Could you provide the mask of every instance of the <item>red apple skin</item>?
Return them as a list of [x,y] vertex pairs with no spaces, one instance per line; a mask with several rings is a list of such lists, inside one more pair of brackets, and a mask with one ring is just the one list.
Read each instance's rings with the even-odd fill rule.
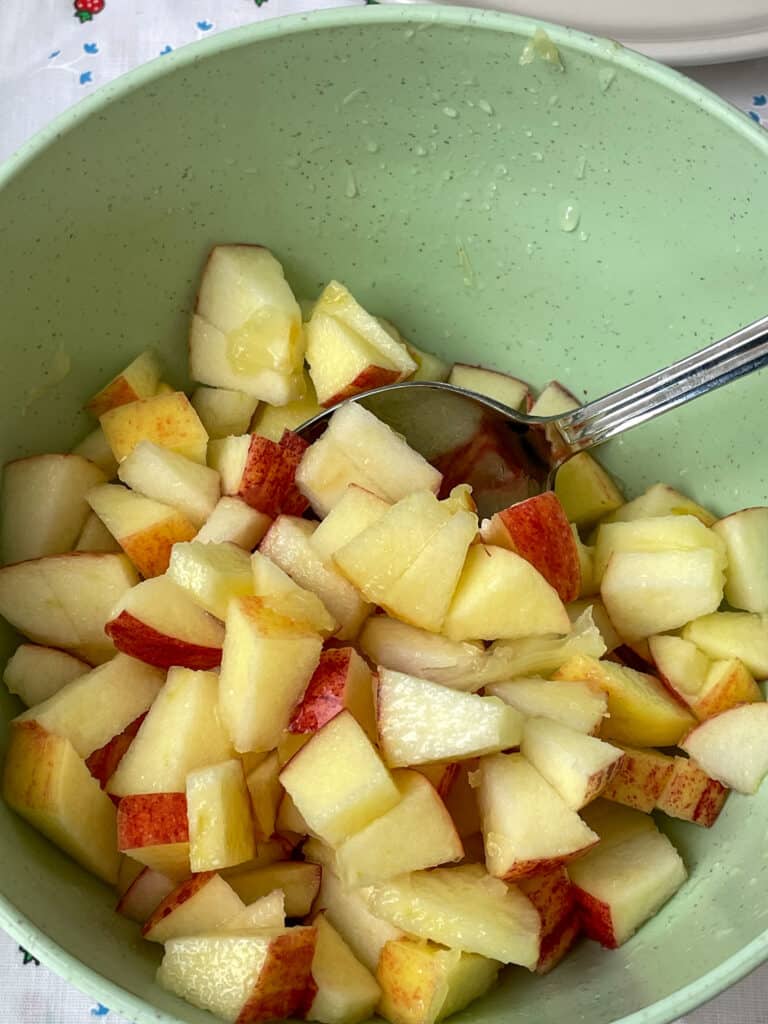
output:
[[548,935],[560,926],[563,921],[573,915],[576,908],[576,899],[573,885],[570,880],[566,869],[562,865],[553,869],[520,881],[517,885],[533,904],[540,916],[542,936]]
[[329,408],[364,391],[398,382],[402,379],[402,374],[397,370],[389,369],[375,365],[371,365],[366,368],[344,388],[320,404],[325,408]]
[[211,871],[198,873],[177,885],[157,907],[143,925],[142,930],[142,936],[146,936],[149,931],[168,916],[181,905],[186,902],[205,886],[217,872]]
[[166,669],[176,666],[197,670],[209,670],[220,666],[222,655],[221,648],[201,646],[182,639],[163,634],[127,611],[121,611],[117,617],[106,624],[105,631],[118,650],[157,668]]
[[124,796],[120,801],[117,812],[117,829],[118,849],[122,851],[148,846],[174,844],[189,841],[186,794],[182,793],[150,793]]
[[98,780],[102,789],[106,787],[107,782],[116,769],[120,761],[132,742],[146,715],[146,711],[128,725],[122,732],[111,739],[102,747],[92,752],[86,760],[86,764],[92,776]]
[[579,909],[582,926],[586,935],[591,939],[598,942],[606,948],[615,949],[619,947],[614,930],[611,911],[610,907],[587,892],[575,886],[575,896]]
[[559,963],[572,947],[581,933],[582,929],[581,919],[578,910],[574,910],[571,914],[564,918],[560,924],[548,934],[542,936],[539,960],[535,968],[536,974],[543,975],[547,973]]
[[305,440],[287,429],[278,443],[259,435],[252,435],[238,494],[247,504],[256,510],[274,518],[281,514],[302,515],[309,503],[300,493],[294,484],[295,472],[308,445]]
[[[147,879],[154,875],[156,881],[164,878],[146,866],[137,876],[119,900],[115,908],[116,912],[130,919],[142,924],[147,917],[152,913],[157,905],[157,892],[153,893],[152,903],[148,905],[146,891],[138,895],[141,890],[146,888]],[[167,893],[176,887],[174,883],[168,879],[163,880],[168,884]]]
[[301,928],[290,930],[275,938],[271,944],[266,961],[259,976],[256,990],[242,1008],[235,1024],[258,1024],[263,1021],[280,1020],[293,1017],[303,1018],[308,1013],[317,990],[311,971],[317,932],[315,928]]
[[606,798],[645,813],[650,813],[654,808],[672,773],[674,761],[670,758],[665,763],[657,763],[654,757],[650,760],[643,750],[636,751],[629,749],[615,765],[615,770],[601,794]]
[[487,538],[489,542],[508,548],[532,564],[554,588],[565,604],[579,597],[581,585],[581,574],[577,547],[568,519],[561,503],[553,491],[547,491],[511,506],[495,514],[489,524]]
[[690,821],[700,826],[708,828],[714,825],[731,791],[718,781],[708,776],[693,762],[675,758],[674,768],[657,805],[660,810],[671,816]]
[[345,708],[345,692],[348,681],[349,666],[353,651],[348,647],[323,650],[318,664],[299,703],[294,710],[288,726],[288,732],[299,734],[316,732]]

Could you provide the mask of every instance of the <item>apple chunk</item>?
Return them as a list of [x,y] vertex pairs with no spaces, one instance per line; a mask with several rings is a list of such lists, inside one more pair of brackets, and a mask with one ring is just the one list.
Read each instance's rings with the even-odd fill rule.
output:
[[267,895],[259,898],[239,910],[231,917],[226,920],[217,930],[227,932],[249,930],[258,930],[264,928],[280,928],[285,926],[285,898],[283,892],[279,890],[275,890]]
[[146,350],[139,355],[124,369],[113,378],[87,402],[86,409],[96,418],[111,409],[134,401],[150,397],[156,394],[162,371],[157,355],[152,350]]
[[595,798],[611,782],[624,756],[624,751],[591,736],[587,736],[560,723],[544,718],[530,718],[525,723],[521,748],[521,753],[553,787],[571,809],[578,810]]
[[317,942],[312,965],[312,975],[317,986],[317,992],[307,1014],[307,1019],[317,1021],[321,1024],[357,1024],[371,1017],[382,993],[374,977],[357,959],[347,944],[322,913],[313,918],[312,925],[317,929]]
[[727,554],[727,562],[725,596],[730,605],[734,608],[756,613],[768,613],[768,508],[760,507],[740,510],[720,520],[713,526],[713,530],[724,542]]
[[252,591],[255,596],[264,600],[271,609],[297,622],[303,622],[323,636],[333,634],[338,628],[338,624],[315,593],[302,587],[277,565],[260,552],[254,552],[249,560],[252,577]]
[[307,501],[298,491],[295,484],[296,471],[309,444],[300,437],[286,430],[280,440],[276,442],[256,434],[237,437],[228,437],[211,443],[209,447],[209,463],[220,473],[222,490],[225,495],[240,497],[251,507],[273,518],[280,513],[300,515],[307,509]]
[[738,704],[760,701],[764,698],[759,688],[744,664],[738,658],[711,660],[691,642],[680,637],[663,635],[649,638],[649,647],[663,679],[690,708],[700,721]]
[[380,669],[376,700],[379,740],[384,759],[392,767],[403,767],[441,761],[465,759],[518,746],[522,738],[523,719],[519,712],[496,698],[465,693],[387,669]]
[[400,799],[400,793],[366,734],[348,711],[342,711],[319,730],[284,767],[280,777],[281,782],[312,831],[327,842],[335,846],[392,808]]
[[570,458],[558,468],[555,480],[555,494],[563,506],[568,520],[580,528],[588,528],[604,516],[623,505],[623,496],[610,476],[588,452],[581,452]]
[[134,865],[139,872],[122,895],[116,906],[116,912],[142,925],[151,915],[157,907],[176,887],[174,881],[161,874],[134,861],[130,858],[124,858],[129,863]]
[[119,479],[134,491],[147,498],[175,508],[190,522],[199,529],[211,515],[220,496],[220,483],[218,474],[213,470],[167,448],[149,441],[141,441],[120,465],[118,472]]
[[293,861],[283,861],[259,867],[236,869],[231,873],[227,873],[227,880],[238,895],[248,904],[277,890],[283,891],[285,900],[285,914],[289,917],[302,917],[309,913],[311,907],[318,893],[321,879],[321,870],[318,865]]
[[169,940],[156,978],[160,985],[193,1004],[232,1024],[256,1024],[263,1021],[305,1016],[316,992],[311,970],[317,931],[310,927],[268,930],[258,935],[245,933],[205,934]]
[[768,678],[768,615],[761,615],[744,612],[715,612],[689,622],[682,631],[682,638],[692,642],[711,658],[716,659],[739,658],[756,678],[760,680]]
[[351,646],[324,651],[301,699],[294,709],[288,727],[289,732],[299,734],[314,733],[344,709],[348,709],[370,737],[375,737],[376,730],[373,703],[372,676],[367,664]]
[[115,843],[115,807],[92,776],[68,739],[48,733],[35,721],[13,724],[5,758],[3,781],[3,796],[8,805],[85,868],[112,885],[117,881],[119,857]]
[[235,497],[225,496],[220,498],[211,514],[194,539],[203,543],[233,543],[248,551],[252,551],[263,537],[271,523],[270,517],[253,509],[240,499]]
[[241,391],[222,388],[201,387],[195,389],[190,399],[211,440],[246,433],[258,405],[258,399]]
[[187,815],[189,823],[190,865],[193,872],[203,872],[240,864],[252,858],[255,852],[254,831],[249,794],[246,786],[242,763],[235,758],[218,764],[203,767],[189,772],[186,781]]
[[331,559],[335,552],[382,518],[390,507],[390,503],[373,492],[353,483],[348,486],[338,501],[325,517],[312,536],[312,546],[323,559]]
[[173,546],[166,575],[190,596],[203,609],[221,620],[225,619],[230,601],[234,598],[244,597],[253,594],[250,556],[235,544],[206,544],[195,540],[185,543],[177,543]]
[[768,702],[746,704],[731,708],[697,725],[678,745],[694,759],[708,775],[740,793],[754,794],[768,771]]
[[37,704],[49,698],[69,683],[90,671],[90,666],[76,657],[58,649],[31,644],[21,644],[7,662],[3,674],[3,680],[9,691],[17,695],[28,707]]
[[520,411],[526,406],[529,395],[529,387],[525,382],[504,373],[457,362],[452,368],[448,379],[449,383],[491,398],[506,405],[511,408]]
[[105,631],[119,650],[151,665],[165,669],[176,666],[192,669],[212,669],[221,663],[224,629],[222,623],[202,609],[187,593],[167,576],[163,575],[144,581],[126,592],[112,610],[112,616],[105,626]]
[[173,938],[192,935],[214,930],[243,909],[243,903],[227,883],[214,871],[206,871],[184,881],[172,890],[155,909],[143,925],[142,936],[149,941],[164,943]]
[[606,644],[593,618],[592,609],[588,607],[573,624],[571,632],[563,636],[548,635],[527,637],[515,640],[499,641],[491,646],[482,669],[477,675],[480,684],[496,683],[523,676],[550,675],[575,656],[582,655],[592,658],[600,658],[606,651]]
[[729,790],[718,781],[710,777],[692,758],[675,757],[667,781],[656,802],[656,808],[671,817],[693,822],[704,827],[711,827],[717,819],[729,794]]
[[666,516],[695,516],[707,527],[713,526],[716,521],[716,516],[679,491],[664,483],[657,483],[648,488],[644,493],[631,501],[625,503],[604,518],[604,523],[631,521]]
[[172,392],[129,403],[110,410],[101,416],[100,423],[117,462],[122,462],[141,441],[150,441],[204,465],[206,460],[208,436],[193,407],[183,392]]
[[521,754],[500,754],[481,759],[479,767],[478,796],[487,866],[491,874],[508,882],[523,878],[570,861],[582,855],[599,841],[597,837],[544,778]]
[[[292,400],[281,406],[262,404],[257,410],[251,421],[250,432],[279,442],[286,430],[292,431],[323,411],[318,402],[312,381],[305,368],[301,378],[300,391]],[[241,433],[242,431],[232,430],[227,433]]]
[[570,682],[533,678],[529,679],[515,679],[505,682],[493,683],[485,687],[485,694],[499,698],[527,717],[540,717],[552,720],[577,731],[588,734],[597,734],[607,714],[607,698],[604,691],[586,682]]
[[189,852],[189,834],[185,794],[178,792],[152,792],[124,796],[119,803],[117,813],[117,848],[135,860],[175,881],[179,881],[190,875]]

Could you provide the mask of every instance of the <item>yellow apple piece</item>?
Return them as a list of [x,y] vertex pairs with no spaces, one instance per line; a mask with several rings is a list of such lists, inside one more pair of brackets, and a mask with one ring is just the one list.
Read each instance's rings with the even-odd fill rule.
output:
[[275,611],[298,622],[302,622],[326,637],[336,632],[339,625],[316,594],[299,586],[285,571],[259,551],[252,553],[250,561],[253,595],[262,599]]
[[321,727],[281,771],[281,782],[312,831],[331,845],[338,845],[349,836],[392,808],[400,799],[400,794],[393,780],[364,731],[348,711],[343,711]]
[[213,470],[171,450],[149,441],[141,441],[120,465],[118,472],[119,479],[134,491],[146,497],[175,508],[199,530],[211,515],[220,497],[220,482],[218,474]]
[[234,435],[240,435],[249,431],[249,426],[259,404],[258,399],[241,391],[223,388],[200,386],[192,393],[191,402],[211,440]]
[[90,490],[87,496],[88,503],[120,545],[140,573],[146,578],[162,575],[168,567],[171,549],[175,543],[191,539],[196,534],[195,526],[181,513],[171,506],[149,499],[121,485],[102,484]]
[[557,471],[555,479],[555,493],[563,506],[568,519],[580,528],[589,528],[598,520],[619,507],[625,502],[623,496],[613,480],[603,467],[587,452],[581,452],[566,461]]
[[226,619],[228,608],[231,600],[253,594],[250,556],[242,548],[230,543],[215,544],[193,541],[174,544],[166,575],[205,610],[221,620]]
[[676,700],[672,697],[656,677],[610,662],[601,661],[579,654],[565,663],[553,675],[557,679],[586,681],[604,690],[608,696],[608,716],[601,727],[601,738],[638,747],[674,745],[694,724],[693,716]]
[[526,408],[529,395],[529,385],[522,380],[501,372],[461,363],[457,363],[452,366],[448,379],[448,383],[490,398],[505,405],[514,410],[521,411]]
[[228,607],[220,680],[220,703],[221,715],[237,751],[268,751],[276,746],[288,724],[293,706],[303,693],[317,665],[322,647],[322,638],[304,622],[291,619],[272,610],[261,597],[233,598]]
[[232,917],[228,918],[218,927],[217,932],[238,932],[256,930],[267,928],[281,928],[285,926],[285,898],[282,890],[277,890],[255,900],[235,913]]
[[110,648],[115,651],[105,636],[104,630],[115,604],[139,581],[136,572],[125,554],[103,553],[78,553],[50,556],[0,568],[0,614],[26,637],[39,644],[73,650],[93,646],[109,655]]
[[685,495],[667,484],[657,483],[650,487],[638,497],[622,505],[605,517],[604,522],[616,522],[650,518],[658,516],[695,516],[707,527],[712,527],[718,518]]
[[746,704],[730,708],[698,724],[678,744],[710,777],[739,792],[749,795],[756,793],[762,780],[768,773],[768,702]]
[[768,678],[768,615],[728,611],[709,614],[693,620],[684,627],[681,634],[683,638],[693,643],[712,659],[739,658],[755,678],[761,680]]
[[31,644],[21,644],[7,662],[3,672],[3,681],[10,692],[17,695],[28,707],[38,704],[52,696],[69,683],[92,670],[88,664],[72,655],[58,649]]
[[304,1017],[317,991],[311,972],[317,930],[309,926],[285,929],[271,929],[257,935],[252,933],[211,933],[172,939],[167,943],[162,963],[157,974],[158,983],[168,990],[231,1024],[255,1024],[262,1021]]
[[505,881],[512,881],[551,869],[581,856],[598,841],[598,837],[541,774],[520,754],[498,754],[480,759],[477,779],[479,804],[487,867],[490,874]]
[[387,669],[379,668],[376,701],[379,742],[383,757],[390,767],[405,767],[434,762],[465,759],[519,746],[523,733],[523,717],[517,710],[495,697],[485,697],[463,692]]
[[190,865],[193,872],[203,872],[238,865],[251,859],[255,853],[253,823],[250,799],[241,762],[236,758],[195,769],[187,774],[186,785],[187,811],[189,825]]
[[477,544],[470,548],[445,620],[444,631],[449,638],[455,640],[480,639],[514,639],[539,635],[564,634],[571,633],[571,623],[557,592],[529,562],[512,552],[499,547]]
[[243,903],[227,883],[215,871],[205,871],[183,881],[166,896],[144,923],[141,934],[147,940],[163,944],[174,938],[194,935],[215,930],[230,918],[244,909]]
[[0,544],[4,563],[11,563],[68,552],[74,548],[89,513],[86,495],[95,486],[106,482],[106,477],[100,468],[81,455],[49,454],[10,461],[4,466],[2,492],[0,496],[0,514],[2,518]]
[[755,507],[740,510],[718,521],[713,527],[713,532],[724,541],[727,555],[725,597],[731,607],[755,613],[768,613],[768,507]]
[[279,861],[268,865],[235,871],[227,876],[228,882],[244,902],[249,904],[277,890],[284,894],[286,917],[302,917],[308,914],[319,890],[321,877],[321,868],[315,864],[297,861]]
[[605,849],[618,844],[640,833],[649,832],[659,832],[654,818],[649,814],[640,812],[623,805],[599,798],[582,809],[581,816],[586,823],[600,838],[599,849]]
[[162,371],[158,357],[152,350],[145,350],[87,402],[85,408],[97,419],[104,413],[119,406],[155,395]]
[[253,831],[257,840],[262,841],[269,839],[274,833],[278,807],[283,793],[282,787],[279,781],[280,764],[277,751],[271,751],[262,762],[246,773],[246,781],[253,817]]
[[369,908],[397,927],[405,929],[413,936],[467,952],[475,953],[505,963],[515,963],[533,970],[537,962],[539,953],[540,918],[535,908],[516,886],[507,884],[491,876],[480,865],[462,865],[417,872],[375,884],[364,891]]
[[119,544],[97,515],[92,510],[88,515],[74,547],[74,551],[95,553],[104,552],[118,552],[122,550]]
[[72,450],[72,454],[79,455],[93,463],[101,469],[106,479],[111,480],[116,475],[118,466],[106,437],[100,425],[98,425],[86,435]]
[[197,542],[208,543],[233,543],[247,551],[251,551],[256,547],[267,531],[272,521],[270,517],[252,508],[240,498],[224,495],[217,503],[211,514],[194,538]]
[[382,518],[391,506],[390,503],[373,492],[353,483],[348,486],[337,502],[312,534],[311,543],[320,557],[327,560],[331,559],[335,552]]
[[406,350],[417,365],[417,368],[408,380],[447,381],[452,366],[432,353],[421,349],[406,341]]
[[[285,430],[293,430],[323,411],[317,400],[315,390],[308,373],[305,369],[302,375],[302,393],[295,398],[282,406],[270,405],[265,403],[259,406],[250,424],[250,432],[263,436],[277,442],[281,439]],[[229,432],[235,434],[244,432],[243,430],[233,430]]]
[[181,792],[150,792],[126,795],[119,801],[117,812],[117,848],[134,860],[177,882],[187,878],[191,872],[189,860],[189,834],[185,793]]
[[175,667],[168,672],[167,680],[151,707],[136,736],[108,784],[108,791],[117,796],[173,792],[184,793],[188,773],[195,769],[227,760],[233,756],[230,740],[221,722],[219,714],[219,680],[215,673]]
[[51,734],[34,722],[12,724],[5,759],[3,781],[3,797],[8,805],[85,868],[112,885],[117,881],[119,857],[115,840],[116,830],[116,817],[114,805],[90,774],[85,764],[66,737]]
[[138,717],[148,710],[165,680],[163,672],[119,652],[112,660],[71,681],[47,699],[15,718],[17,722],[34,721],[47,732],[66,737],[72,744],[80,757],[84,759],[120,733]]
[[523,756],[557,792],[571,809],[578,811],[606,789],[620,768],[624,755],[624,750],[552,720],[540,717],[526,719],[520,749]]
[[347,839],[336,850],[336,865],[341,878],[350,887],[363,886],[402,874],[460,860],[464,854],[463,846],[446,807],[429,781],[417,771],[400,770],[392,775],[400,794],[400,802]]
[[597,531],[594,552],[594,570],[596,581],[601,581],[612,557],[618,553],[645,553],[695,551],[701,548],[711,549],[717,556],[716,563],[719,568],[724,570],[727,563],[725,543],[718,533],[704,526],[699,519],[692,515],[672,515],[601,524]]
[[682,819],[707,828],[714,825],[722,809],[730,791],[720,782],[710,777],[692,758],[674,757],[672,768],[665,785],[656,802],[656,808],[671,817]]
[[110,410],[101,416],[100,423],[117,462],[121,463],[141,441],[149,441],[178,453],[205,466],[208,436],[196,412],[183,392],[174,392],[129,403]]
[[592,735],[598,733],[607,713],[607,697],[604,691],[586,682],[570,682],[537,678],[525,678],[489,684],[485,688],[486,695],[498,697],[526,717],[541,717],[553,720],[580,732]]
[[325,1024],[359,1024],[372,1016],[381,995],[381,991],[375,979],[368,969],[359,962],[347,944],[322,913],[313,917],[312,924],[317,930],[317,941],[312,966],[312,975],[317,986],[317,992],[307,1014],[307,1019]]
[[496,980],[501,964],[496,961],[479,955],[441,947],[429,942],[405,938],[385,944],[377,971],[377,980],[383,991],[377,1012],[392,1024],[434,1024],[461,1010],[490,989]]

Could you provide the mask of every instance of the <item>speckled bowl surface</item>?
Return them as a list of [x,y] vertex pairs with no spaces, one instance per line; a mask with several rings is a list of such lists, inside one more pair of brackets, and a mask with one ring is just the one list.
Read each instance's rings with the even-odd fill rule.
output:
[[[162,349],[173,381],[185,384],[185,331],[197,279],[209,245],[224,240],[261,241],[276,250],[299,294],[313,296],[332,275],[346,282],[368,307],[391,318],[421,347],[512,371],[540,385],[555,376],[580,393],[597,396],[765,313],[768,138],[740,114],[689,81],[605,41],[553,28],[565,69],[518,60],[533,23],[496,13],[411,6],[346,10],[268,22],[205,41],[128,75],[57,121],[0,172],[2,335],[0,385],[3,459],[70,446],[88,429],[81,402],[147,344]],[[690,866],[691,879],[664,911],[617,953],[585,943],[545,980],[512,970],[498,989],[460,1015],[469,1024],[515,1019],[520,1024],[665,1023],[718,992],[768,956],[768,860],[765,856],[768,787],[755,800],[733,797],[713,830],[665,824]],[[136,1021],[208,1022],[209,1017],[163,992],[152,981],[160,953],[112,911],[114,896],[0,807],[0,923],[77,986]],[[661,478],[720,511],[767,502],[765,375],[748,379],[631,434],[605,451],[605,459],[631,493]],[[19,708],[3,696],[4,721]]]

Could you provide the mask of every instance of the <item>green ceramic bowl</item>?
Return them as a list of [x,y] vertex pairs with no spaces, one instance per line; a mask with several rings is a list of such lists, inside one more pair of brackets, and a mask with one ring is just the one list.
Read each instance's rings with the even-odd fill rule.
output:
[[[533,23],[501,14],[427,6],[362,8],[268,22],[206,41],[142,68],[77,107],[28,145],[0,174],[2,335],[0,397],[2,459],[69,447],[89,428],[81,402],[147,344],[163,350],[172,380],[185,385],[185,330],[202,262],[212,242],[261,241],[277,251],[299,295],[314,295],[332,275],[348,283],[365,304],[395,320],[418,346],[514,372],[539,385],[556,376],[581,393],[597,396],[765,313],[768,139],[746,118],[688,80],[606,41],[552,28],[565,68],[518,62]],[[498,989],[460,1015],[469,1024],[572,1022],[662,1024],[719,992],[768,957],[768,861],[765,856],[768,787],[754,800],[733,796],[713,830],[668,825],[690,868],[690,880],[667,908],[617,953],[586,942],[545,980],[512,970]],[[140,941],[136,926],[113,915],[114,896],[0,806],[1,924],[58,972],[112,1008],[141,1022],[210,1022],[209,1017],[161,991],[153,981],[159,950]],[[661,478],[719,511],[768,502],[763,375],[743,381],[616,442],[604,457],[631,493]],[[568,203],[580,212],[576,229],[562,215]],[[4,720],[19,710],[13,699],[3,695]]]

